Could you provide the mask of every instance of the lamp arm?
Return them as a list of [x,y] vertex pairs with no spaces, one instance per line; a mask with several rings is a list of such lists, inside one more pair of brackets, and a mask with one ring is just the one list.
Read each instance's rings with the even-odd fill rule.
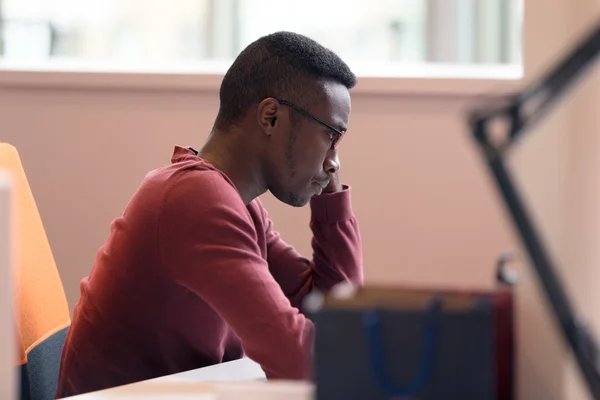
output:
[[[595,400],[600,400],[600,357],[597,343],[577,315],[557,274],[557,269],[541,239],[511,176],[505,167],[504,156],[517,139],[528,129],[541,120],[586,71],[595,61],[600,51],[600,22],[564,57],[540,79],[519,93],[501,98],[499,103],[473,110],[469,114],[470,129],[476,142],[481,149],[486,163],[515,226],[541,284],[556,321],[561,329],[562,335],[572,350],[589,392]],[[499,142],[492,137],[491,124],[497,119],[504,120],[507,132],[502,132],[504,141]]]

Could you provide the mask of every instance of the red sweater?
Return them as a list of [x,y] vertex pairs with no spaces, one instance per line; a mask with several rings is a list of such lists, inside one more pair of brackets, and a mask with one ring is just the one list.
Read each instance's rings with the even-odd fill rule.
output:
[[351,210],[350,189],[313,198],[310,204],[312,215],[310,224],[313,234],[313,261],[304,258],[280,238],[258,198],[246,206],[230,180],[190,149],[176,147],[171,164],[148,174],[120,217],[112,222],[108,241],[99,251],[90,275],[81,282],[81,297],[75,308],[62,356],[57,398],[106,388],[197,368],[239,358],[245,354],[260,364],[269,378],[307,379],[310,375],[314,326],[299,310],[305,296],[314,288],[327,290],[342,280],[362,284],[362,253],[358,226]]

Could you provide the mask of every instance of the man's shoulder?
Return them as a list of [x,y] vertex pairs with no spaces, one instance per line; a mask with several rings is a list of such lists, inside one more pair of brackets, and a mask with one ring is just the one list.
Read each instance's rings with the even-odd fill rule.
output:
[[252,237],[256,237],[256,228],[253,216],[244,203],[239,193],[231,181],[219,171],[212,168],[195,167],[184,170],[170,176],[165,185],[162,201],[158,207],[158,224],[162,237],[169,240],[185,237],[197,239],[197,243],[211,243],[209,236],[232,235],[242,232]]
[[157,182],[164,191],[162,208],[166,211],[177,211],[177,208],[190,208],[200,211],[222,207],[227,207],[245,211],[245,206],[237,190],[231,181],[222,173],[201,160],[196,162],[184,162],[180,165],[175,164],[156,171],[154,176],[150,175],[146,178],[151,182],[158,177]]

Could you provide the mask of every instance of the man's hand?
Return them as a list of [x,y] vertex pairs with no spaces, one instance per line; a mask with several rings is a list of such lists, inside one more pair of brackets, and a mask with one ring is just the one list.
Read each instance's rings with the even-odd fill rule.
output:
[[328,185],[324,189],[322,193],[332,193],[339,192],[343,190],[343,186],[340,182],[339,173],[340,165],[340,161],[338,155],[336,154],[334,159],[330,162],[336,164],[335,172],[330,175],[330,179]]
[[322,193],[332,193],[339,192],[343,190],[343,186],[340,182],[339,175],[339,171],[331,175],[329,183],[324,189]]

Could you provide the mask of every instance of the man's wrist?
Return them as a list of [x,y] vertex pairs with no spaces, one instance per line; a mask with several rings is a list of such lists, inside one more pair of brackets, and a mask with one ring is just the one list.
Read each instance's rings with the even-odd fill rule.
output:
[[324,193],[319,196],[313,197],[310,202],[312,218],[313,221],[332,223],[343,221],[353,217],[351,203],[350,187],[347,185],[342,185],[342,190],[334,193]]

